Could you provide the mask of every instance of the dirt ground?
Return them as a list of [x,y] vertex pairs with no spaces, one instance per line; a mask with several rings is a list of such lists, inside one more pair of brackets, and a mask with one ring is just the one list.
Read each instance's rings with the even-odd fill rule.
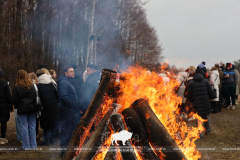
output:
[[[197,139],[196,144],[202,154],[202,160],[240,160],[240,136],[239,138],[240,130],[240,105],[236,107],[236,110],[227,110],[222,107],[222,112],[215,114],[210,114],[210,123],[212,131],[209,135],[205,135],[203,139]],[[37,139],[38,148],[41,150],[37,151],[21,151],[21,143],[17,141],[15,125],[15,122],[14,111],[11,115],[10,120],[7,125],[8,125],[6,138],[10,141],[6,144],[0,144],[0,149],[7,148],[7,151],[0,150],[0,160],[9,159],[28,160],[32,159],[41,160],[60,160],[60,151],[53,151],[48,148],[41,145],[40,138],[42,135],[42,130],[40,130],[39,136]],[[53,148],[60,148],[60,146],[50,146]],[[8,147],[15,150],[13,151],[9,151]],[[19,150],[14,151],[18,148]]]

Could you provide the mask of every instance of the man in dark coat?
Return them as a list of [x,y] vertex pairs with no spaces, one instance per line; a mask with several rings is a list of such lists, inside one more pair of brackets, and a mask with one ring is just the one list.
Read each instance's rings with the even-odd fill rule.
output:
[[9,82],[4,81],[3,78],[4,74],[2,70],[0,68],[0,117],[1,129],[1,133],[0,144],[4,144],[8,142],[8,139],[7,141],[6,137],[7,121],[9,121],[10,115],[10,111],[13,111],[13,101],[12,97],[8,83]]
[[[206,133],[204,134],[207,134],[212,131],[211,130],[209,120],[210,120],[209,115],[211,112],[211,107],[210,98],[212,94],[212,88],[209,82],[205,79],[204,78],[201,72],[201,69],[197,69],[195,75],[194,73],[193,79],[187,87],[185,93],[185,95],[189,101],[190,100],[193,104],[193,111],[203,118],[204,119],[208,121],[203,123],[206,130]],[[201,133],[199,138],[203,138],[203,133]]]
[[[77,95],[74,87],[70,81],[69,78],[74,78],[74,69],[70,66],[64,68],[63,75],[59,78],[57,83],[58,85],[59,102],[60,114],[61,123],[60,140],[60,144],[61,148],[66,148],[72,136],[74,129],[75,112],[77,111],[78,101]],[[63,149],[61,152],[61,158],[64,154],[65,152]]]
[[81,117],[80,108],[80,104],[79,106],[81,95],[81,91],[83,84],[83,79],[81,75],[77,70],[77,66],[75,65],[70,65],[73,67],[75,75],[74,78],[72,78],[70,77],[69,79],[75,89],[78,99],[78,105],[77,110],[75,114],[75,125],[74,123],[75,129],[80,121]]
[[91,64],[87,66],[87,71],[88,77],[84,85],[83,86],[81,94],[80,107],[81,113],[82,111],[82,116],[84,115],[88,107],[98,88],[100,82],[101,76],[96,65]]
[[[227,106],[228,106],[227,109],[231,109],[233,110],[235,109],[236,101],[236,86],[238,83],[238,79],[234,70],[232,70],[232,65],[231,63],[227,63],[226,66],[227,66],[226,68],[223,72],[223,77],[222,82],[224,85],[223,84],[224,89],[223,87],[225,94],[226,92],[226,96]],[[230,104],[230,96],[232,101],[232,107]]]

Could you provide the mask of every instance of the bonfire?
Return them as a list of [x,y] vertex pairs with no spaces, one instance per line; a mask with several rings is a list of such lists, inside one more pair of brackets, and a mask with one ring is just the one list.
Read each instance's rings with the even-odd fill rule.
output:
[[[201,158],[201,154],[196,148],[195,142],[199,137],[199,133],[205,130],[201,124],[205,121],[195,113],[190,114],[199,122],[197,127],[189,126],[180,118],[180,111],[178,106],[181,102],[181,98],[176,95],[174,89],[180,85],[172,78],[168,84],[161,82],[157,73],[153,72],[149,73],[146,69],[139,67],[130,67],[126,70],[121,72],[120,82],[116,82],[116,72],[109,70],[103,70],[103,76],[99,88],[74,134],[72,139],[69,144],[68,150],[62,159],[91,159],[95,160],[120,159],[169,159],[180,160],[184,159],[191,160],[197,160]],[[131,134],[130,138],[126,142],[121,142],[113,143],[113,135],[122,131],[126,131]],[[91,147],[91,151],[86,151],[84,147],[88,148]],[[74,149],[77,145],[78,149]]]

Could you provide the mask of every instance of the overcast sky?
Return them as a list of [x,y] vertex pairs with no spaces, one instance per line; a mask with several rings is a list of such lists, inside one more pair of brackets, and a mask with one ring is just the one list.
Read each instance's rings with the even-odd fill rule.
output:
[[184,66],[185,68],[191,65],[196,66],[203,61],[206,61],[206,67],[212,67],[217,62],[223,61],[225,63],[240,59],[240,0],[150,0],[145,7],[147,11],[147,17],[150,23],[157,31],[158,36],[163,49],[163,55],[169,62],[172,66],[174,64],[179,67]]

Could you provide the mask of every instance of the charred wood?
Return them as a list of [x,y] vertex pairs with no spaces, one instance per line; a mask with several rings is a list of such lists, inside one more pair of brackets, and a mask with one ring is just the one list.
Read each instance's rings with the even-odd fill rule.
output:
[[[79,153],[76,159],[76,160],[91,159],[93,158],[105,141],[105,133],[108,128],[109,120],[110,115],[117,112],[120,106],[121,105],[115,104],[113,104],[109,109],[107,113],[106,113],[104,117],[99,124],[94,132],[91,136],[90,138],[84,147],[94,149],[90,152],[87,152],[83,150]],[[99,148],[95,148],[93,147],[97,147],[98,146]],[[109,136],[108,134],[107,138]]]
[[[188,160],[180,149],[176,142],[171,136],[164,126],[156,116],[155,114],[150,107],[147,101],[143,99],[139,99],[132,104],[133,109],[135,110],[139,117],[143,126],[146,131],[148,138],[148,140],[153,147],[156,148],[166,147],[166,150],[162,150],[162,153],[166,156],[164,160],[184,160],[182,159]],[[159,151],[159,156],[161,156]]]
[[[120,149],[121,155],[123,160],[135,160],[137,159],[130,141],[128,140],[126,142],[122,141],[121,143],[119,142]],[[111,123],[115,133],[117,132],[120,133],[121,131],[125,131],[126,129],[126,128],[123,121],[122,116],[119,114],[114,114],[116,115],[112,115],[110,118]],[[118,137],[126,138],[124,136],[126,135],[122,135]],[[112,139],[112,144],[114,140],[115,139]],[[115,141],[116,145],[117,144],[119,143]],[[126,143],[126,148],[122,146],[125,146]],[[124,150],[128,150],[129,151],[124,151]],[[132,137],[128,138],[130,139]]]
[[142,124],[138,115],[135,110],[131,107],[124,110],[123,109],[122,115],[124,116],[124,120],[127,126],[128,130],[128,131],[133,133],[132,144],[133,142],[134,146],[141,149],[141,153],[140,153],[145,160],[159,160],[158,156],[154,153],[150,146],[148,141],[147,134]]

